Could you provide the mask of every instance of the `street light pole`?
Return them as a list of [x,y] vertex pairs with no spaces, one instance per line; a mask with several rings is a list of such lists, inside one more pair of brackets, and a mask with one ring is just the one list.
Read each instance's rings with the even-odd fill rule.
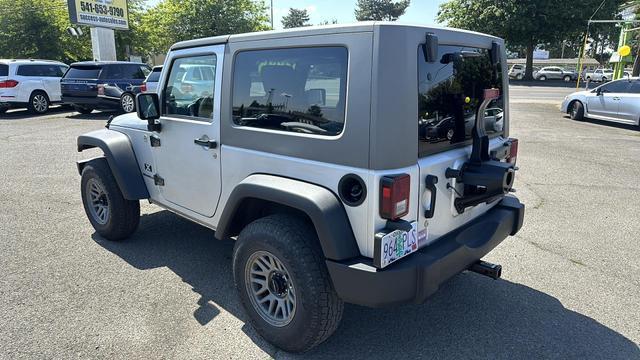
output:
[[273,31],[274,29],[274,17],[273,12],[274,14],[273,7],[273,0],[270,0],[270,9],[271,27]]

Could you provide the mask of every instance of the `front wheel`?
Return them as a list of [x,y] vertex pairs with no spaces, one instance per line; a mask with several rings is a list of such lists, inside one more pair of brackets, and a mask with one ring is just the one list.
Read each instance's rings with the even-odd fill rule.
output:
[[271,343],[282,349],[292,352],[304,352],[323,342],[337,329],[343,313],[343,303],[338,297],[331,282],[314,228],[306,221],[294,216],[286,215],[271,215],[252,222],[241,231],[233,251],[233,270],[236,289],[253,325],[261,336]]
[[135,99],[132,93],[124,93],[121,97],[120,101],[121,109],[123,112],[128,113],[135,111]]
[[563,77],[563,79],[565,82],[569,82],[571,81],[571,77],[568,75],[567,75]]
[[140,213],[139,200],[128,200],[124,198],[105,158],[98,158],[88,162],[83,169],[81,179],[81,193],[85,212],[96,232],[106,239],[115,241],[127,238],[136,230],[139,222]]
[[523,78],[523,74],[517,74],[516,77],[517,80],[522,80]]
[[576,101],[572,103],[570,107],[570,111],[569,111],[571,119],[580,121],[583,120],[584,116],[584,109],[583,105],[580,101]]
[[541,81],[546,81],[547,77],[546,79],[546,76],[542,75],[544,76],[541,76],[537,79]]

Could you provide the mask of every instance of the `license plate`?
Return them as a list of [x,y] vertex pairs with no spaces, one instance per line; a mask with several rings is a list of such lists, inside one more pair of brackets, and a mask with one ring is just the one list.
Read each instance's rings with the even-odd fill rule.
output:
[[379,268],[383,268],[396,261],[418,250],[417,222],[412,222],[410,230],[395,230],[386,234],[380,234],[376,235],[375,251],[374,258],[374,265]]

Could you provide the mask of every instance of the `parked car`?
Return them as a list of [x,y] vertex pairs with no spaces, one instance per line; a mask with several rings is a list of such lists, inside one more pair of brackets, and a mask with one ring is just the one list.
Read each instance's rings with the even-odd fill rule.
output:
[[567,82],[577,79],[577,72],[573,71],[565,70],[559,67],[552,66],[550,67],[544,67],[535,73],[534,79],[542,81],[549,80],[563,80]]
[[635,77],[633,78],[625,78],[609,82],[599,86],[594,89],[576,92],[567,96],[561,104],[561,111],[570,115],[571,119],[578,120],[588,118],[611,121],[634,125],[640,125],[640,78]]
[[[451,116],[441,118],[436,118],[425,121],[423,125],[420,126],[421,135],[428,141],[439,141],[446,140],[450,141],[454,139],[456,128],[455,118]],[[503,110],[499,108],[490,108],[485,111],[484,124],[485,122],[485,131],[498,132],[503,130]],[[465,134],[470,135],[475,122],[475,115],[465,116],[464,128]]]
[[606,82],[613,79],[614,72],[613,69],[597,69],[592,72],[586,72],[584,76],[585,80],[599,82]]
[[158,84],[163,66],[161,65],[159,66],[155,66],[149,74],[141,86],[141,92],[157,92]]
[[135,112],[135,95],[141,92],[141,86],[147,76],[151,71],[148,65],[140,63],[124,62],[119,61],[111,62],[90,62],[73,63],[60,82],[63,102],[74,106],[77,111],[84,114],[91,113],[94,109],[103,110],[118,110],[124,112]]
[[48,111],[50,104],[61,102],[60,80],[69,66],[61,62],[46,60],[24,60],[14,59],[12,60],[0,60],[0,114],[5,112],[11,108],[27,108],[33,113],[38,114],[42,114]]
[[[524,78],[525,72],[525,65],[518,64],[514,64],[510,69],[508,74],[510,79],[514,79],[521,80]],[[537,67],[533,67],[533,71],[532,72],[535,77],[535,73],[541,69]]]
[[[105,155],[78,162],[85,215],[100,237],[113,241],[125,239],[136,231],[147,232],[157,222],[147,221],[139,227],[141,199],[215,230],[215,238],[235,240],[230,263],[238,296],[258,334],[285,351],[304,352],[326,340],[339,326],[345,302],[375,307],[423,302],[450,278],[466,270],[498,279],[502,267],[479,260],[523,226],[524,206],[511,192],[516,173],[517,139],[509,138],[508,127],[485,129],[485,111],[508,104],[508,84],[504,41],[493,36],[459,30],[376,22],[223,36],[180,42],[170,47],[159,85],[162,91],[137,95],[137,115],[125,114],[110,121],[106,128],[82,135],[77,138],[78,151],[99,147]],[[465,114],[480,114],[473,126],[477,131],[456,134],[451,141],[434,143],[421,139],[417,125],[428,112],[452,118],[457,128],[465,128]],[[508,123],[507,113],[502,113],[503,123]],[[489,301],[500,303],[493,293]],[[471,92],[461,97],[460,89]]]

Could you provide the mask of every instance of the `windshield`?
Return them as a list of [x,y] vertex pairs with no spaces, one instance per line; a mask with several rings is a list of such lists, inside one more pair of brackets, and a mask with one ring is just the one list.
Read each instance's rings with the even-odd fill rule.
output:
[[[419,152],[422,156],[469,144],[477,110],[481,103],[484,89],[495,88],[500,90],[500,97],[490,103],[488,107],[492,108],[493,116],[485,117],[484,125],[486,133],[491,137],[502,133],[504,125],[502,116],[503,102],[502,68],[501,63],[494,67],[491,62],[489,50],[456,46],[439,46],[438,62],[427,63],[420,48],[418,52],[418,79],[419,83],[418,96]],[[450,117],[452,121],[440,121]]]

